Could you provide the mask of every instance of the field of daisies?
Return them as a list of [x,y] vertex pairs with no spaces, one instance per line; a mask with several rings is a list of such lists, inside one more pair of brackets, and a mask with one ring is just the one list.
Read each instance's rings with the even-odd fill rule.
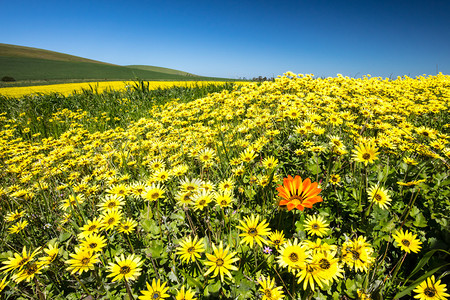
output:
[[153,89],[144,82],[136,82],[119,91],[89,88],[66,95],[58,93],[34,94],[18,97],[0,96],[0,299],[156,299],[415,299],[427,300],[448,299],[447,286],[450,264],[450,75],[400,77],[394,80],[366,76],[356,79],[341,76],[322,78],[288,72],[272,81],[257,83],[214,83]]

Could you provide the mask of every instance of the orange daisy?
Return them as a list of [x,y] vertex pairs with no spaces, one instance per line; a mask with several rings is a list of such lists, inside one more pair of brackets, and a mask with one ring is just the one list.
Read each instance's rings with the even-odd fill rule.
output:
[[317,187],[318,183],[317,182],[311,183],[311,180],[308,178],[302,182],[302,178],[298,175],[293,178],[289,174],[288,177],[283,179],[283,186],[279,186],[276,190],[280,193],[277,195],[284,199],[279,202],[279,206],[286,206],[289,211],[295,208],[303,211],[305,207],[312,208],[313,204],[323,201],[322,197],[317,195],[321,192],[321,189]]

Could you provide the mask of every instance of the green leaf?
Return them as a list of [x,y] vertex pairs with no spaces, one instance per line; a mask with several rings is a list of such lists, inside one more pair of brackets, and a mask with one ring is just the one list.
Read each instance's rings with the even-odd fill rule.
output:
[[158,235],[160,232],[159,224],[154,220],[150,220],[146,219],[147,220],[142,220],[141,223],[142,228],[147,232],[148,232],[154,235]]
[[444,250],[440,249],[435,249],[426,253],[422,258],[417,264],[413,271],[411,272],[409,276],[406,280],[407,281],[425,265],[433,255],[435,252],[440,251],[445,253],[450,254],[450,253]]
[[417,286],[427,278],[435,273],[441,269],[450,265],[450,263],[443,265],[432,270],[426,273],[420,277],[408,287],[404,290],[398,293],[394,296],[394,299],[398,299],[403,297],[407,295]]
[[355,281],[349,278],[348,278],[345,283],[346,289],[345,293],[349,296],[352,297],[354,297],[356,295],[356,291],[357,287]]
[[219,291],[221,287],[221,283],[220,280],[215,281],[217,282],[208,285],[205,289],[204,295],[207,296],[209,296],[211,294],[217,294]]
[[420,212],[419,214],[415,216],[415,221],[414,219],[413,225],[417,227],[426,227],[427,225],[427,221],[423,214]]
[[62,232],[59,237],[59,240],[61,243],[69,239],[71,235],[71,233],[69,232]]
[[420,213],[420,209],[418,207],[414,206],[413,206],[410,211],[410,216],[413,217],[414,217]]
[[162,241],[160,240],[154,240],[152,241],[151,241],[147,250],[146,249],[146,253],[149,253],[153,258],[157,258],[161,257],[163,250],[164,246]]
[[203,285],[197,280],[182,270],[180,269],[177,270],[183,275],[183,277],[186,279],[189,286],[198,288],[199,289],[203,289]]

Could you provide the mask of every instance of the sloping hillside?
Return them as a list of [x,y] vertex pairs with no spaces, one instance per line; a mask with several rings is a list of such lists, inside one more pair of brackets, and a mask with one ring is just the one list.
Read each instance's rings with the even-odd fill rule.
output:
[[0,79],[6,76],[14,79],[18,81],[49,80],[158,80],[205,80],[209,78],[198,76],[185,72],[177,70],[159,67],[138,65],[134,66],[123,66],[115,65],[57,52],[34,48],[4,44],[0,44]]

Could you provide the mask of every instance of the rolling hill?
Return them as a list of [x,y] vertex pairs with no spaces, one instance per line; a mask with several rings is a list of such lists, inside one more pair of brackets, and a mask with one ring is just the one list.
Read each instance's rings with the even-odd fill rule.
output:
[[47,50],[0,43],[0,79],[6,76],[11,77],[18,81],[30,81],[41,80],[48,81],[57,80],[61,81],[86,80],[133,80],[137,79],[142,80],[213,80],[217,78],[204,77],[177,70],[160,67],[139,65],[127,66],[121,66]]

